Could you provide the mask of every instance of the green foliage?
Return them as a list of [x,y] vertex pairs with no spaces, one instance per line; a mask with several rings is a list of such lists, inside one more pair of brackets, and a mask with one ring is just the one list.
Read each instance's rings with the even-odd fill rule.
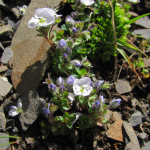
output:
[[[109,61],[111,57],[112,56],[116,56],[115,49],[114,44],[113,46],[114,40],[113,31],[112,27],[111,14],[111,9],[109,5],[103,1],[99,4],[96,4],[96,7],[95,12],[93,15],[92,13],[91,22],[95,22],[97,25],[97,27],[91,31],[92,33],[91,40],[88,44],[92,50],[92,53],[88,56],[90,56],[92,60],[96,60],[101,59],[104,61]],[[124,8],[116,5],[115,8],[115,14],[114,12],[115,18],[115,25],[118,26],[121,24],[125,23],[129,20],[129,16],[125,13],[128,12],[129,7],[128,9],[126,6],[127,9]],[[126,42],[126,36],[129,32],[128,30],[130,26],[131,25],[125,25],[117,29],[116,30],[116,34],[117,38],[125,42]]]

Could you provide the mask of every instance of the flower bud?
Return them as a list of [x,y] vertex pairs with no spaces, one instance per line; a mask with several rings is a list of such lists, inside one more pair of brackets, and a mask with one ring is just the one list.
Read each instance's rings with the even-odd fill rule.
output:
[[73,27],[72,31],[73,33],[77,33],[78,32],[77,28]]
[[46,118],[49,118],[50,114],[49,108],[50,104],[48,102],[48,108],[44,107],[43,110],[43,112]]
[[82,66],[79,60],[74,60],[69,63],[73,64],[75,67],[81,67]]
[[101,104],[104,104],[105,102],[105,100],[103,96],[104,95],[100,95],[98,98]]
[[71,16],[67,16],[65,21],[67,26],[70,28],[72,28],[75,24],[75,22]]
[[59,42],[58,46],[61,48],[65,48],[66,46],[66,41],[63,39],[62,38]]
[[99,88],[104,82],[104,80],[99,81],[98,79],[94,84],[94,88],[95,87]]
[[116,108],[120,105],[121,99],[115,99],[110,101],[110,105],[112,108]]
[[59,93],[63,93],[65,91],[65,87],[64,86],[60,86],[59,89]]
[[76,78],[72,75],[68,77],[67,80],[67,84],[69,85],[73,85],[73,83]]
[[58,77],[60,78],[57,78],[56,82],[58,86],[64,85],[64,79],[62,77]]
[[56,89],[56,86],[54,84],[50,84],[49,88],[50,86],[50,90],[54,91],[55,93]]
[[66,54],[69,55],[72,53],[71,49],[68,47],[66,50]]

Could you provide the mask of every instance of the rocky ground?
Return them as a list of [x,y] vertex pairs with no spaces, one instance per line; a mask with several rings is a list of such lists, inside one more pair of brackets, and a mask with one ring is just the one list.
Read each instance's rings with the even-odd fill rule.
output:
[[[50,100],[51,96],[47,91],[47,86],[42,84],[49,70],[50,54],[48,52],[50,45],[44,38],[37,36],[37,31],[29,28],[27,24],[29,19],[32,17],[36,8],[51,6],[53,8],[59,5],[60,0],[31,0],[14,0],[8,1],[4,0],[0,0],[0,105],[1,103],[0,112],[0,136],[11,135],[22,137],[20,139],[4,138],[0,138],[0,143],[6,143],[14,141],[17,143],[11,145],[11,144],[0,146],[0,150],[6,149],[13,150],[15,149],[20,150],[24,149],[27,150],[81,150],[79,149],[86,150],[118,149],[135,150],[148,150],[150,146],[150,105],[149,107],[150,99],[150,77],[146,78],[142,76],[143,86],[136,78],[131,68],[125,62],[122,66],[123,58],[119,57],[118,64],[118,74],[121,66],[122,70],[116,85],[109,90],[104,91],[103,94],[108,100],[114,98],[114,97],[122,99],[121,106],[114,111],[108,109],[107,116],[110,123],[102,127],[97,127],[83,131],[82,132],[76,128],[71,130],[69,134],[65,136],[53,136],[51,133],[46,140],[42,140],[42,135],[40,131],[39,121],[44,118],[42,112],[43,106],[42,101],[46,100]],[[93,64],[95,76],[92,80],[99,79],[103,79],[112,83],[113,79],[113,60],[104,64],[100,62]],[[132,25],[131,29],[132,34],[143,36],[147,41],[150,37],[150,21],[149,17],[144,17],[134,24]],[[144,0],[137,5],[131,5],[131,13],[133,17],[150,12],[150,2]],[[10,109],[10,106],[16,106],[18,97],[21,97],[23,104],[23,112],[17,116],[12,118],[7,114]],[[23,5],[27,5],[28,7],[25,15],[21,16],[18,8]],[[144,59],[145,66],[149,71],[150,63],[150,59]],[[129,55],[133,54],[133,50],[127,49]],[[149,49],[144,49],[149,57],[150,47]],[[59,28],[55,26],[55,30],[59,30]],[[4,77],[8,78],[7,82]]]

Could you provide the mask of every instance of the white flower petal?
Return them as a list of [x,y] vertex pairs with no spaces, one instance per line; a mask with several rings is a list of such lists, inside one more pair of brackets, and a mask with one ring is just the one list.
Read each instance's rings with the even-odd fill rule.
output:
[[81,89],[81,87],[77,85],[74,86],[73,84],[73,90],[75,95],[81,95],[82,94]]
[[55,20],[55,16],[50,16],[46,18],[46,21],[47,25],[52,24]]
[[89,86],[88,86],[83,90],[82,95],[83,96],[89,96],[93,89],[93,87]]
[[89,6],[93,4],[94,2],[94,0],[80,0],[82,4],[87,5],[85,6]]
[[74,86],[78,85],[76,86],[81,86],[83,85],[79,83],[81,83],[80,80],[81,79],[75,79],[73,83],[73,87]]
[[49,8],[39,8],[35,10],[35,17],[40,18],[45,18],[50,16],[54,16],[56,14],[54,10]]
[[15,106],[12,106],[9,112],[9,115],[13,117],[14,116],[18,115],[19,113],[17,110],[19,109]]
[[22,107],[22,101],[19,97],[17,104],[17,107],[21,109]]
[[28,27],[33,28],[37,27],[39,21],[40,20],[34,17],[32,17],[28,22]]
[[84,85],[90,85],[91,83],[91,79],[88,77],[84,77],[80,79],[81,84]]

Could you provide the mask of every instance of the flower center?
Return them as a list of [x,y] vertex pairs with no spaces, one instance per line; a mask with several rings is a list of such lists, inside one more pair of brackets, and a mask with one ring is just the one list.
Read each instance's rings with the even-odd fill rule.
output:
[[84,90],[84,87],[82,86],[80,89],[81,94]]
[[39,23],[44,23],[46,21],[44,20],[46,19],[40,18]]

